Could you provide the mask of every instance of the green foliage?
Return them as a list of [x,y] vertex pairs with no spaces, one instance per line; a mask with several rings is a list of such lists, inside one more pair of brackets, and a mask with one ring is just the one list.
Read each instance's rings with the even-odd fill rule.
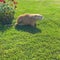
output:
[[13,20],[14,16],[14,11],[13,7],[9,6],[9,5],[4,3],[0,3],[0,23],[5,24],[11,24]]

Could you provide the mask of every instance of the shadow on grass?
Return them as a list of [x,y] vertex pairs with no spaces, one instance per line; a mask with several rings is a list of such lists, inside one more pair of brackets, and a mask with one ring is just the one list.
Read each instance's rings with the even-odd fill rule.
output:
[[18,26],[19,25],[15,26],[15,30],[16,28],[19,32],[21,30],[27,32],[34,34],[37,33],[41,33],[41,30],[35,27],[33,27],[28,25],[24,25]]
[[10,28],[12,26],[4,25],[0,25],[0,32],[4,33],[4,32]]

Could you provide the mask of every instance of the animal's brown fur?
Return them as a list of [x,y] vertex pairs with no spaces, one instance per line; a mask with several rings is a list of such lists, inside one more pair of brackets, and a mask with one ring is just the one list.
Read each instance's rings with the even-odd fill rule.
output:
[[24,25],[28,25],[35,26],[36,25],[36,21],[39,20],[43,19],[42,18],[42,15],[38,14],[24,14],[20,16],[19,16],[17,20],[15,25],[22,25],[20,24]]

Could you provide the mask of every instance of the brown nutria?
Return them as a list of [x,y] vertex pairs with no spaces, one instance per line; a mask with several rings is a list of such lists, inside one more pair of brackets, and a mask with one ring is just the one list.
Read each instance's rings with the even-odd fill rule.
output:
[[20,15],[17,20],[15,25],[27,25],[36,26],[36,21],[39,20],[40,20],[44,17],[42,15],[38,14],[22,14],[24,15]]

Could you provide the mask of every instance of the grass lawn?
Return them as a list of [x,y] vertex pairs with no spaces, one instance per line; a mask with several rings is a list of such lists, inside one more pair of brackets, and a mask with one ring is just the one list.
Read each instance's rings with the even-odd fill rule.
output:
[[36,28],[33,28],[28,26],[24,26],[15,28],[14,26],[10,27],[3,26],[5,27],[0,26],[0,60],[60,60],[60,0],[17,0],[18,2],[17,8],[16,10],[15,19],[13,23],[14,24],[16,20],[17,17],[22,14],[27,13],[35,13],[42,14],[44,17],[44,19],[40,21],[37,21],[36,24],[37,24]]

